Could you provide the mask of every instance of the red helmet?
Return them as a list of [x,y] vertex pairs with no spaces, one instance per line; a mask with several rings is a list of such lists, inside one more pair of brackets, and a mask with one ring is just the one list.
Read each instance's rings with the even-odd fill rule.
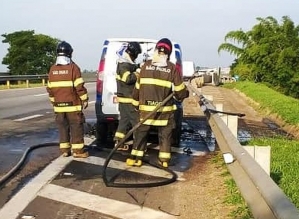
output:
[[162,52],[168,55],[169,56],[171,55],[172,51],[172,45],[171,41],[167,38],[163,38],[159,40],[156,45],[156,50],[157,48],[159,52]]

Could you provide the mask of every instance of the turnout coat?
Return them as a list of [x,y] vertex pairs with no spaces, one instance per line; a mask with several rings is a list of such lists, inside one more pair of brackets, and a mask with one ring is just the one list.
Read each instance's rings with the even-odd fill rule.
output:
[[159,104],[168,96],[174,91],[174,99],[169,100],[166,104],[159,109],[153,116],[146,120],[143,124],[147,125],[160,126],[165,126],[168,124],[168,120],[174,113],[177,108],[174,100],[181,101],[190,95],[184,83],[181,75],[172,62],[168,61],[166,66],[157,66],[152,64],[152,60],[147,60],[144,64],[141,69],[140,74],[134,88],[132,98],[133,96],[133,104],[140,113],[140,120],[142,120],[146,115],[154,110],[158,104]]

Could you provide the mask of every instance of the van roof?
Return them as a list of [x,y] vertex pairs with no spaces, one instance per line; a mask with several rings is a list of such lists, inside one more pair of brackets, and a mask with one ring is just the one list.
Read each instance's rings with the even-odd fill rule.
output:
[[[111,42],[131,42],[135,41],[140,42],[149,42],[156,43],[159,41],[155,39],[141,38],[107,38],[109,39],[105,39]],[[178,44],[174,41],[172,41],[173,44]]]

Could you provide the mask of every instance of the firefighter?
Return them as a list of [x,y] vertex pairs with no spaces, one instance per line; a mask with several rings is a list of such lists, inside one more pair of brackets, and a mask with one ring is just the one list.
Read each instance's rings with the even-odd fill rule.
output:
[[[117,86],[117,99],[119,104],[119,108],[120,116],[119,122],[114,138],[116,147],[118,144],[125,136],[129,127],[133,127],[138,123],[139,119],[138,113],[135,108],[132,104],[133,99],[132,98],[132,93],[140,70],[137,64],[134,63],[136,59],[141,52],[141,45],[137,42],[129,42],[125,50],[118,60],[116,76]],[[125,151],[129,151],[129,146],[124,144],[123,144],[118,147],[118,150]]]
[[88,108],[88,93],[83,80],[80,69],[76,63],[71,59],[73,50],[70,44],[62,40],[57,47],[57,56],[56,63],[52,65],[49,71],[47,90],[51,102],[53,106],[56,117],[55,119],[58,126],[59,134],[60,149],[62,156],[67,157],[72,155],[76,158],[85,158],[89,156],[88,152],[83,150],[84,144],[84,125],[85,119],[83,109]]
[[[158,158],[159,164],[164,167],[168,167],[171,156],[171,143],[172,131],[175,127],[175,121],[174,116],[176,108],[174,100],[180,101],[189,96],[189,93],[180,74],[173,63],[169,61],[172,50],[172,44],[170,40],[165,37],[157,42],[152,60],[146,61],[142,67],[140,74],[133,91],[133,104],[139,112],[140,120],[144,122],[137,129],[135,133],[135,137],[132,150],[129,158],[127,158],[126,163],[129,166],[142,166],[142,158],[145,153],[148,133],[151,126],[157,127],[158,131],[159,144],[160,148]],[[158,104],[162,102],[168,96],[174,91],[174,99],[173,97],[153,115],[144,121],[143,118],[155,109]]]

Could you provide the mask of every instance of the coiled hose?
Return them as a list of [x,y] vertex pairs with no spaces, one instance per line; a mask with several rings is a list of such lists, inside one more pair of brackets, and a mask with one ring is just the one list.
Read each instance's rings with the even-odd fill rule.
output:
[[146,115],[144,119],[136,124],[125,136],[125,137],[118,142],[118,143],[112,150],[106,158],[105,163],[104,161],[102,176],[104,182],[107,187],[131,188],[137,188],[154,187],[166,185],[176,181],[177,177],[177,174],[173,171],[167,168],[164,168],[158,165],[157,165],[147,162],[150,165],[163,170],[166,171],[172,175],[172,178],[166,180],[161,182],[140,183],[134,184],[120,183],[116,183],[112,181],[108,181],[107,177],[106,176],[107,167],[113,155],[117,150],[133,133],[139,126],[143,124],[143,122],[153,115],[155,113],[172,98],[173,98],[174,94],[175,93],[172,93],[164,99],[161,103],[157,105],[153,111]]

